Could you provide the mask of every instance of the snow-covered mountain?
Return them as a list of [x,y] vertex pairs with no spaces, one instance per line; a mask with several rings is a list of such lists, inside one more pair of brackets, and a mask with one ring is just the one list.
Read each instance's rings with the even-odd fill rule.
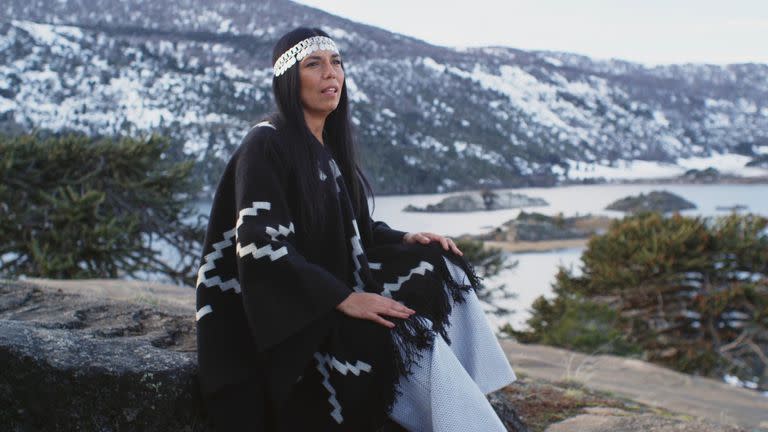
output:
[[565,53],[524,51],[499,47],[460,49],[441,47],[351,21],[291,1],[201,0],[131,1],[111,0],[6,0],[0,10],[0,131],[25,131],[36,128],[81,130],[92,134],[136,133],[155,130],[171,135],[201,161],[207,183],[212,187],[223,163],[251,124],[271,110],[271,48],[279,36],[298,25],[320,26],[335,38],[344,56],[356,127],[366,170],[379,193],[433,192],[467,188],[549,184],[587,172],[596,165],[622,166],[637,160],[667,162],[705,158],[722,153],[739,153],[746,162],[754,154],[768,152],[768,64],[646,66],[622,61],[601,61]]

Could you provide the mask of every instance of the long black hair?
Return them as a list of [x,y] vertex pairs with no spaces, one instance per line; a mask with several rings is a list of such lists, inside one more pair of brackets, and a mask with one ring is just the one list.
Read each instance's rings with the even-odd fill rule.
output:
[[[301,88],[299,65],[296,64],[280,76],[273,76],[273,93],[278,111],[270,117],[278,128],[294,138],[287,140],[287,149],[296,169],[297,185],[301,206],[299,210],[301,223],[310,230],[324,224],[325,215],[319,177],[315,175],[304,175],[308,173],[317,173],[317,155],[314,146],[304,145],[315,139],[306,123],[300,94]],[[359,164],[358,155],[350,124],[347,86],[343,84],[338,107],[326,117],[323,133],[323,142],[330,151],[337,163],[350,193],[355,214],[358,219],[367,216],[359,214],[368,195],[373,199],[373,191]],[[317,28],[299,27],[287,33],[280,38],[273,49],[272,64],[286,51],[302,40],[315,36],[329,36],[325,32]]]

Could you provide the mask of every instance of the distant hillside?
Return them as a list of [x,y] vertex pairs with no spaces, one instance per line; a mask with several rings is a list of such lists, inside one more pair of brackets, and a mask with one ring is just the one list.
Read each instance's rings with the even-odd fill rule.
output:
[[347,82],[354,105],[354,117],[367,171],[379,193],[433,192],[473,188],[549,184],[566,179],[579,166],[631,160],[674,161],[678,158],[737,152],[748,155],[768,150],[768,65],[746,64],[725,66],[681,65],[649,68],[624,61],[600,61],[567,53],[531,52],[499,47],[459,50],[436,46],[287,1],[197,0],[155,2],[106,0],[7,0],[0,8],[0,130],[72,129],[94,134],[134,133],[156,129],[172,136],[203,163],[201,173],[212,188],[225,160],[251,124],[271,109],[271,48],[281,34],[298,25],[321,26],[338,41],[347,65]]

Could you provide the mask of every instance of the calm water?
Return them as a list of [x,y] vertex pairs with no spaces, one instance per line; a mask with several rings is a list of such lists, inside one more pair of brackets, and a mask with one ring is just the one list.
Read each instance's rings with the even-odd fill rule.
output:
[[[617,217],[623,216],[620,212],[604,210],[607,205],[620,198],[656,190],[666,190],[681,196],[696,205],[697,209],[683,212],[683,214],[711,216],[728,214],[728,211],[718,211],[717,206],[746,205],[749,212],[768,215],[768,185],[671,185],[598,185],[513,189],[514,192],[545,199],[550,205],[543,207],[530,207],[521,210],[539,212],[552,215],[562,212],[566,216],[589,213]],[[405,231],[429,231],[444,235],[457,236],[465,233],[478,234],[501,224],[517,216],[521,209],[463,213],[410,213],[401,211],[408,203],[420,207],[438,202],[450,194],[430,194],[422,195],[377,196],[372,214],[374,220],[383,220],[393,228]],[[487,283],[492,286],[504,283],[518,296],[513,300],[509,300],[504,304],[517,311],[506,317],[488,317],[498,326],[508,322],[518,328],[524,326],[525,319],[529,316],[528,307],[540,295],[551,296],[551,285],[559,264],[579,270],[582,248],[573,248],[549,252],[508,254],[510,258],[519,261],[519,265],[514,269],[504,272]],[[200,211],[208,215],[210,203],[200,203]]]
[[[679,195],[695,204],[699,208],[683,212],[685,214],[717,215],[729,212],[716,210],[716,206],[729,206],[740,204],[748,206],[748,211],[768,215],[768,185],[591,185],[548,188],[527,188],[510,190],[514,192],[545,199],[550,206],[525,208],[522,210],[539,212],[552,215],[562,212],[566,216],[591,213],[617,217],[622,216],[620,212],[604,210],[607,205],[620,198],[656,190],[666,190]],[[377,197],[372,215],[375,220],[383,220],[393,227],[407,231],[431,231],[442,234],[454,236],[466,233],[474,234],[482,232],[492,226],[496,226],[519,215],[519,209],[484,212],[456,213],[410,213],[401,211],[409,203],[420,207],[438,202],[450,194],[435,194],[433,195],[413,195]]]

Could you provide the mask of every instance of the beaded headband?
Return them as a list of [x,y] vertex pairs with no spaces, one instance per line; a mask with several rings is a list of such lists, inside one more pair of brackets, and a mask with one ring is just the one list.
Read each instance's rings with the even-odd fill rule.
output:
[[313,36],[301,41],[285,52],[278,58],[274,65],[274,74],[276,77],[281,75],[297,62],[299,62],[312,53],[319,50],[327,50],[339,53],[338,49],[334,41],[328,37],[322,36]]

